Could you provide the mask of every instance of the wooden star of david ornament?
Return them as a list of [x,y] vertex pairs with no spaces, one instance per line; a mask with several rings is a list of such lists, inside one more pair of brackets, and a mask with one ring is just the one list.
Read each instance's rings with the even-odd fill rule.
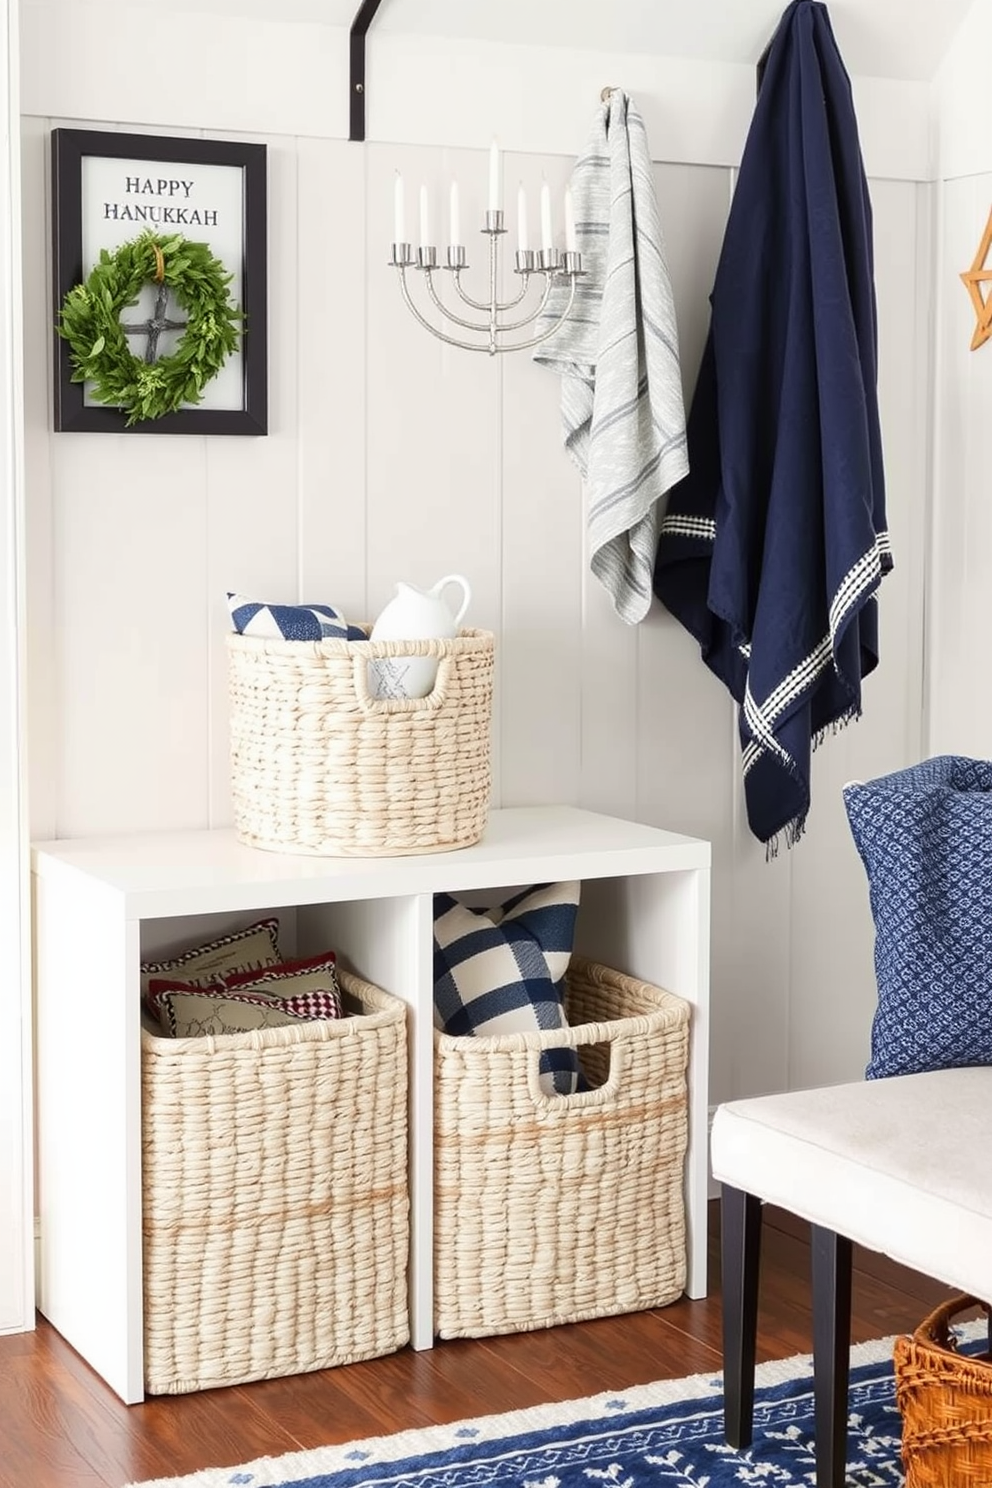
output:
[[976,313],[976,325],[970,345],[970,350],[975,350],[992,337],[992,293],[983,299],[982,286],[992,281],[992,270],[985,267],[992,241],[992,210],[989,216],[982,239],[970,269],[959,276],[966,287]]

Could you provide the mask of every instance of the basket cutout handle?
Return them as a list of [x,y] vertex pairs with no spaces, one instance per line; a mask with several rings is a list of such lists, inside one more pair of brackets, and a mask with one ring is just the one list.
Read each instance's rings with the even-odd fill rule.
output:
[[[373,714],[406,713],[421,711],[430,712],[438,711],[446,702],[456,659],[450,653],[439,657],[436,677],[431,692],[422,698],[378,698],[373,695],[369,687],[369,665],[380,658],[355,655],[353,661],[353,678],[357,700],[364,711]],[[397,650],[396,654],[402,656],[402,650]]]
[[[563,1110],[593,1108],[599,1111],[616,1105],[622,1084],[627,1046],[623,1036],[612,1037],[599,1025],[584,1025],[570,1029],[568,1043],[555,1043],[551,1034],[542,1035],[540,1044],[536,1043],[529,1048],[526,1069],[528,1091],[538,1108],[546,1110],[550,1107]],[[571,1093],[549,1092],[541,1082],[547,1080],[547,1073],[540,1069],[543,1054],[559,1051],[575,1055],[578,1061],[579,1070],[583,1072],[583,1061],[579,1053],[580,1048],[594,1049],[590,1062],[592,1069],[603,1077],[594,1085]]]

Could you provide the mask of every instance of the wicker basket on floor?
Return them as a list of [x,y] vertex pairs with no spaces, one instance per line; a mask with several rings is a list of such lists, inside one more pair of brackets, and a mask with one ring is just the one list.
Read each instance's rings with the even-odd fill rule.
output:
[[969,1357],[956,1352],[950,1330],[954,1317],[981,1306],[988,1315],[990,1307],[970,1297],[960,1295],[937,1308],[915,1331],[912,1337],[897,1337],[894,1352],[897,1400],[903,1423],[903,1461],[906,1473],[906,1488],[987,1488],[992,1482],[992,1359],[987,1355]]
[[[441,1337],[480,1336],[532,1329],[662,1305],[681,1295],[686,1277],[683,1166],[687,1135],[688,1004],[666,991],[574,955],[567,976],[567,1030],[482,1037],[435,1035],[435,1330]],[[537,1064],[543,1048],[573,1046],[593,1089],[568,1096],[541,1094]]]
[[407,1064],[404,1003],[339,970],[348,1018],[218,1037],[174,1039],[142,1034],[142,1104],[145,1387],[151,1393],[177,1393],[318,1369],[389,1353],[408,1342]]
[[[491,789],[490,743],[494,642],[490,632],[463,630],[456,639],[402,642],[326,640],[308,643],[228,635],[232,787],[235,827],[240,840],[259,848],[305,854],[371,856],[422,853],[460,848],[478,841],[485,830]],[[376,699],[368,691],[368,662],[405,656],[437,656],[439,664],[434,690],[423,699]]]

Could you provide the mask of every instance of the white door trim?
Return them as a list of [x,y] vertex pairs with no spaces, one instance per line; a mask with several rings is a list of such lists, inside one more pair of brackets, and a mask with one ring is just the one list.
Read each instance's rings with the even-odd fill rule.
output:
[[3,949],[0,976],[0,1332],[20,1332],[34,1326],[34,1226],[31,1032],[30,923],[24,727],[24,623],[25,605],[23,411],[18,0],[0,0],[0,86],[7,101],[0,118],[0,463],[0,945]]

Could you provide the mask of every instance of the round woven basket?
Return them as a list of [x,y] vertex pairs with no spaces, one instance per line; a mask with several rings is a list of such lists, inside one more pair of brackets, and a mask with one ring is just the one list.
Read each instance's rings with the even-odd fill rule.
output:
[[992,1481],[992,1361],[988,1354],[968,1357],[957,1352],[951,1330],[954,1318],[979,1306],[989,1315],[990,1307],[969,1296],[957,1296],[942,1304],[922,1322],[913,1335],[896,1338],[894,1356],[897,1400],[903,1423],[902,1453],[907,1488],[987,1488]]
[[[402,855],[456,849],[479,841],[485,829],[491,790],[490,738],[494,653],[492,633],[466,629],[452,640],[385,642],[331,640],[297,642],[228,635],[232,789],[236,833],[244,843],[268,850],[331,856]],[[437,657],[439,670],[433,691],[422,699],[376,699],[368,689],[369,661],[407,656]]]

